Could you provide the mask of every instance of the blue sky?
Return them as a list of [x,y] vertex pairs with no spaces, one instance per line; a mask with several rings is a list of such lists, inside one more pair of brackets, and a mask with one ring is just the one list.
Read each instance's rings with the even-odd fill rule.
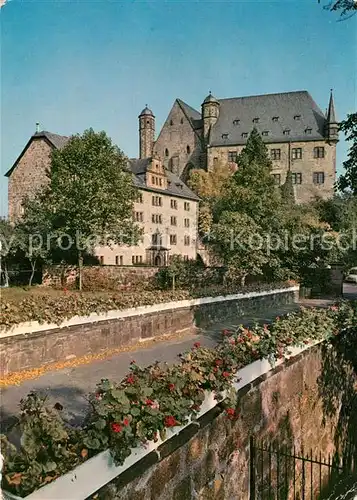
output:
[[[323,111],[327,106],[330,88],[334,89],[338,119],[357,109],[356,77],[357,71],[357,16],[338,23],[338,15],[324,10],[317,0],[247,1],[103,1],[30,1],[12,0],[1,9],[1,174],[9,169],[35,129],[35,122],[39,121],[43,129],[66,135],[79,132],[91,126],[96,130],[105,130],[128,156],[138,156],[138,114],[147,102],[154,112],[158,131],[175,98],[179,97],[197,109],[210,89],[218,98],[308,89]],[[0,215],[7,212],[7,179],[1,176]],[[342,140],[338,146],[338,169],[346,157],[347,145]]]

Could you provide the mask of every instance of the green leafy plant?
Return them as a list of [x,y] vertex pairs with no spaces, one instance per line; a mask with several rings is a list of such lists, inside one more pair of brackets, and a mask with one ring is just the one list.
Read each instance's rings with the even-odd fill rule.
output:
[[21,402],[20,428],[22,432],[21,445],[19,450],[3,439],[2,451],[5,456],[3,488],[24,496],[75,467],[84,460],[106,449],[110,449],[117,464],[122,464],[130,454],[133,447],[166,437],[167,429],[184,424],[195,419],[207,393],[213,393],[217,400],[222,400],[227,418],[234,421],[239,415],[235,391],[232,384],[237,378],[236,374],[239,369],[261,358],[269,358],[272,364],[288,355],[292,346],[307,346],[316,341],[331,339],[343,330],[350,329],[357,334],[357,302],[343,302],[326,309],[303,309],[299,312],[275,319],[271,324],[258,325],[248,328],[241,326],[233,331],[223,330],[222,341],[214,349],[202,347],[196,342],[192,349],[180,356],[180,362],[171,366],[157,363],[141,369],[133,360],[129,373],[119,384],[105,379],[98,384],[95,392],[89,397],[90,409],[82,429],[74,429],[68,426],[61,416],[59,408],[47,408],[44,399],[33,393]]

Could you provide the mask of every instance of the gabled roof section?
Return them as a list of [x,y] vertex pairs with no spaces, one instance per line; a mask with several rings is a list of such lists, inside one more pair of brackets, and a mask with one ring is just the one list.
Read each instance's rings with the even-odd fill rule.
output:
[[210,141],[210,146],[237,145],[245,144],[250,133],[255,126],[261,134],[263,141],[268,143],[298,141],[325,140],[324,131],[326,119],[323,113],[307,91],[296,91],[283,93],[270,94],[223,99],[219,100],[220,105],[219,118],[211,130]]
[[138,188],[150,191],[196,201],[199,201],[199,197],[177,176],[167,169],[165,172],[168,180],[167,189],[157,189],[147,186],[145,177],[148,166],[151,164],[152,158],[147,158],[143,159],[130,159],[129,164],[130,168],[133,173],[134,183]]
[[176,100],[194,130],[196,130],[202,128],[202,121],[201,114],[196,110],[192,107],[190,106],[180,99],[177,98]]
[[45,131],[36,132],[36,133],[32,135],[28,142],[18,157],[13,165],[5,174],[6,177],[10,177],[10,176],[23,156],[33,140],[39,139],[43,139],[51,146],[57,149],[61,149],[68,141],[70,139],[66,136],[64,136]]

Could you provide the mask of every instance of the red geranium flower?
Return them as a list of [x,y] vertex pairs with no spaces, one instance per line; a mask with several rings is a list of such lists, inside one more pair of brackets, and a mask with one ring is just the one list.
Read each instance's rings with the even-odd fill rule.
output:
[[116,433],[118,433],[122,431],[122,426],[120,424],[116,423],[112,423],[111,426],[112,431]]
[[216,359],[215,362],[216,366],[221,366],[223,364],[223,360],[221,359]]
[[195,342],[194,344],[194,348],[198,348],[202,346],[201,345],[200,342]]
[[225,371],[222,373],[223,377],[228,378],[230,376],[229,372]]
[[171,383],[168,385],[170,391],[174,391],[175,389],[175,384]]
[[124,418],[123,423],[124,426],[128,426],[129,424],[130,423],[128,418]]
[[127,376],[127,380],[126,378],[127,383],[132,384],[135,382],[135,378],[131,375]]
[[218,370],[218,368],[216,367],[215,368],[214,366],[213,371],[215,374]]
[[146,405],[150,406],[154,404],[154,401],[150,399],[148,399],[145,401]]
[[172,427],[176,425],[177,425],[177,421],[176,421],[175,417],[171,416],[167,416],[166,418],[165,416],[165,422],[164,420],[165,427]]
[[235,410],[232,408],[228,408],[227,407],[226,412],[229,416],[234,416],[235,414]]

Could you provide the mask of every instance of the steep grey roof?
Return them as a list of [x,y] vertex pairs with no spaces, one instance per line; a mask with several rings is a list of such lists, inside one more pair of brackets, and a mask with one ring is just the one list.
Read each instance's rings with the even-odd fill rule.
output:
[[202,123],[201,114],[196,110],[180,99],[176,99],[176,100],[187,118],[191,124],[191,125],[195,130],[201,128],[202,128]]
[[[292,92],[223,99],[220,99],[219,118],[211,130],[210,139],[210,146],[245,144],[247,138],[241,134],[249,134],[255,126],[259,132],[268,132],[261,137],[267,143],[275,142],[302,141],[324,139],[324,128],[326,121],[325,116],[307,91],[296,91]],[[284,130],[290,130],[289,136],[284,134]],[[305,129],[311,129],[311,133],[307,134]],[[273,121],[273,117],[278,117],[278,121]],[[258,122],[252,121],[258,118]]]
[[331,92],[330,97],[328,110],[327,115],[327,122],[331,124],[333,123],[337,123],[336,112],[335,113],[334,101],[332,91]]
[[212,102],[216,103],[220,102],[211,94],[211,91],[208,96],[204,99],[203,104],[211,103]]
[[183,183],[181,179],[170,171],[166,170],[168,181],[168,185],[167,189],[158,189],[151,187],[147,187],[145,177],[147,167],[151,161],[151,157],[145,159],[130,159],[129,164],[130,168],[134,175],[133,177],[135,185],[139,188],[158,193],[166,194],[182,198],[199,201],[198,197],[187,185]]
[[56,134],[46,131],[40,131],[42,132],[37,132],[31,137],[38,138],[44,137],[47,138],[52,144],[52,145],[58,149],[61,149],[68,142],[69,138],[69,137]]

